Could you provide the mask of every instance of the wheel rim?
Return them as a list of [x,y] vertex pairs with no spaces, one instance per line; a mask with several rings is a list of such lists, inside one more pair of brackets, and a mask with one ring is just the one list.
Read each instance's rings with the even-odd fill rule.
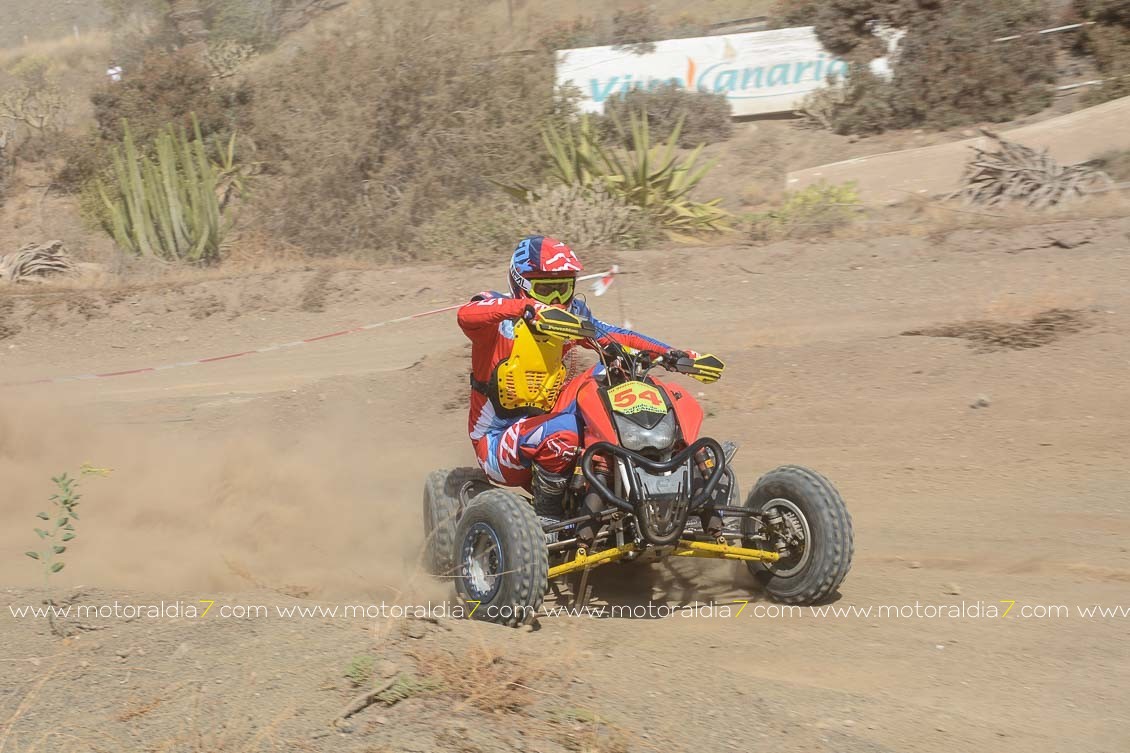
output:
[[783,534],[800,541],[789,544],[787,550],[777,562],[768,564],[769,569],[778,577],[791,577],[804,569],[811,557],[811,532],[809,524],[804,514],[796,504],[786,498],[773,498],[762,509],[763,514],[767,516],[772,513],[782,516],[782,523],[774,533],[779,539]]
[[492,527],[482,522],[477,522],[469,530],[463,540],[461,551],[461,570],[464,583],[470,595],[481,601],[489,601],[496,595],[501,585],[504,568],[504,559],[499,537]]

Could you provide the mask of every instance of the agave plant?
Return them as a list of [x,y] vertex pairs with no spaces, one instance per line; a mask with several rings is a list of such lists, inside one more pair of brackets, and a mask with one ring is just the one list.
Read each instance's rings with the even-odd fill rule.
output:
[[216,165],[209,159],[199,125],[193,117],[194,138],[190,140],[184,131],[168,125],[155,140],[152,158],[139,152],[127,122],[124,126],[123,145],[114,151],[114,184],[110,190],[100,183],[99,192],[109,214],[109,230],[118,246],[135,254],[173,262],[207,263],[217,260],[225,229],[222,212],[232,182],[239,179],[234,158],[234,137]]
[[[559,130],[551,125],[543,129],[542,138],[551,161],[550,174],[552,179],[564,184],[591,187],[597,183],[627,203],[638,206],[648,213],[668,236],[685,241],[694,233],[729,229],[731,215],[720,206],[720,198],[702,202],[690,198],[690,194],[714,165],[713,161],[696,167],[704,145],[700,145],[681,159],[677,152],[677,143],[683,124],[681,117],[664,145],[652,146],[645,112],[638,115],[631,113],[628,132],[618,119],[614,122],[622,137],[632,145],[631,149],[608,148],[602,145],[594,127],[587,117],[582,117],[578,125]],[[526,186],[499,184],[512,196],[525,204],[539,199],[537,190]]]

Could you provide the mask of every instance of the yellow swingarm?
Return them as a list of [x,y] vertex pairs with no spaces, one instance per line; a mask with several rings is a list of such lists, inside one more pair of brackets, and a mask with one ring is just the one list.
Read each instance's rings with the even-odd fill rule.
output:
[[[680,540],[672,554],[676,556],[725,559],[745,561],[775,562],[780,558],[776,552],[732,546],[725,544]],[[620,560],[628,554],[638,550],[634,543],[590,554],[579,548],[573,560],[550,568],[548,572],[549,579]]]

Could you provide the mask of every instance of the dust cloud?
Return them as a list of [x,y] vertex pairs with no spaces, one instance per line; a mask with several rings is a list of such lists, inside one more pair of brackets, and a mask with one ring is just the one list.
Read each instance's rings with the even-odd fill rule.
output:
[[418,564],[421,542],[420,491],[428,460],[383,436],[381,428],[344,413],[323,417],[300,431],[287,432],[268,422],[244,422],[237,431],[211,433],[177,424],[105,425],[80,411],[8,399],[0,402],[0,582],[10,585],[39,585],[42,571],[22,553],[38,544],[33,529],[54,488],[51,477],[65,471],[75,474],[83,463],[114,468],[110,477],[82,476],[77,538],[66,554],[66,569],[56,577],[60,583],[143,590],[152,594],[266,588],[290,595],[323,598],[364,596],[391,600],[443,596],[447,589],[424,576]]

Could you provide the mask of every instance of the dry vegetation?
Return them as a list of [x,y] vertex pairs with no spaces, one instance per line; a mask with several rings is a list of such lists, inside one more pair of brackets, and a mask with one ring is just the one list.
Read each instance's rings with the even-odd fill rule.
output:
[[[1054,79],[1054,42],[1045,37],[1030,35],[1005,43],[992,40],[1019,32],[1046,28],[1052,21],[1044,0],[958,0],[942,3],[921,3],[904,0],[847,0],[826,4],[809,0],[785,0],[778,6],[779,24],[812,23],[825,47],[857,64],[852,74],[857,80],[811,104],[822,115],[823,125],[839,133],[874,133],[895,128],[923,127],[944,128],[980,121],[1001,122],[1040,110],[1050,102],[1049,83]],[[887,52],[874,30],[873,24],[908,30],[898,47],[890,81],[865,74],[859,65]],[[843,82],[831,82],[831,87],[841,87]]]
[[[770,3],[716,3],[690,17],[676,3],[574,3],[568,8],[527,3],[388,3],[364,0],[254,0],[201,6],[208,51],[193,50],[165,0],[106,0],[115,31],[0,51],[0,118],[8,112],[7,142],[0,146],[0,203],[6,193],[43,216],[45,199],[81,217],[90,233],[111,237],[112,217],[96,186],[113,184],[112,155],[122,148],[123,122],[128,120],[141,154],[152,154],[162,128],[199,121],[206,152],[219,155],[234,136],[234,163],[215,168],[239,177],[244,194],[224,184],[221,258],[253,258],[285,248],[291,254],[346,255],[377,260],[418,260],[452,255],[483,259],[525,232],[557,232],[587,246],[633,246],[659,238],[655,211],[586,187],[549,189],[555,157],[546,151],[541,133],[572,121],[572,91],[554,91],[552,50],[558,46],[608,43],[640,53],[655,39],[709,32],[711,23],[768,11]],[[939,3],[785,0],[771,10],[775,25],[814,23],[825,45],[854,61],[850,78],[817,94],[804,107],[811,123],[839,134],[875,134],[891,128],[952,125],[1006,119],[1038,108],[1046,101],[1053,43],[1039,37],[995,45],[993,36],[1050,22],[1043,2]],[[729,211],[750,210],[754,238],[843,233],[859,216],[830,202],[783,194],[782,175],[804,151],[792,143],[812,136],[762,132],[750,155],[746,137],[735,139],[727,101],[718,95],[663,88],[616,97],[593,123],[606,148],[636,149],[628,122],[646,112],[651,144],[661,144],[682,120],[679,149],[715,143],[721,178],[706,177],[691,198],[703,202],[720,197]],[[1100,38],[1119,40],[1126,28],[1125,2],[1078,0],[1071,16],[1098,22],[1078,43],[1107,72],[1118,66]],[[871,19],[910,28],[891,81],[869,74],[865,61],[882,51],[868,24]],[[537,202],[516,206],[497,185],[536,186]],[[109,61],[122,63],[128,73],[120,83],[105,80]],[[27,194],[40,172],[47,172],[47,190],[37,198]],[[68,239],[72,250],[90,245]]]

